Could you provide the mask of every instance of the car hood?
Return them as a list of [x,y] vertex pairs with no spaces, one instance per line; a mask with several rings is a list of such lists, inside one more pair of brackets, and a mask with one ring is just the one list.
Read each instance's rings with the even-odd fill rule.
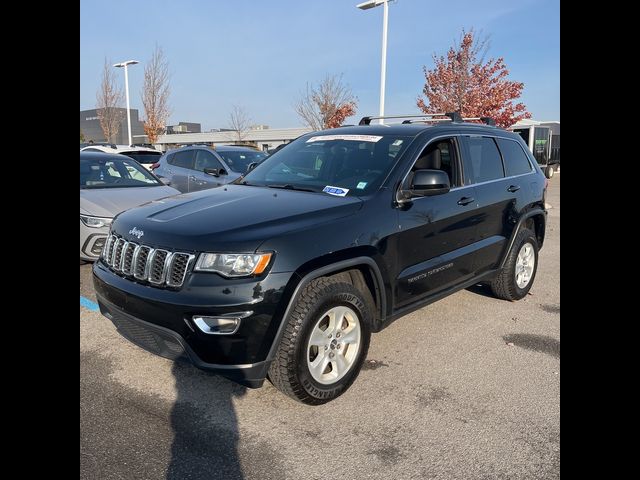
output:
[[157,187],[124,188],[84,189],[80,189],[80,213],[88,215],[103,217],[113,217],[123,211],[150,201],[170,196],[179,194],[179,191],[169,186],[155,186]]
[[[113,230],[130,241],[173,250],[229,252],[233,251],[252,252],[265,240],[284,233],[307,228],[355,213],[363,203],[358,197],[339,197],[326,194],[249,186],[228,185],[221,187],[163,199],[129,210],[118,216],[113,225]],[[139,235],[134,238],[130,231]]]

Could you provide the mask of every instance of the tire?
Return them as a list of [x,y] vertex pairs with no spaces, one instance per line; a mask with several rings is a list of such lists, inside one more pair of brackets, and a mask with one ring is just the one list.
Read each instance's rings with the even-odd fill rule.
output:
[[[496,278],[492,280],[491,285],[492,291],[497,298],[513,301],[521,299],[526,296],[532,286],[534,281],[538,263],[538,245],[537,240],[533,231],[527,228],[523,228],[518,233],[504,266]],[[530,250],[526,250],[525,246],[529,246]],[[531,260],[533,260],[533,266],[531,266]],[[522,253],[522,258],[518,258]],[[521,276],[518,278],[519,271]]]
[[[367,354],[371,335],[370,328],[373,318],[374,306],[371,297],[362,293],[351,284],[338,279],[318,278],[305,287],[288,317],[284,319],[286,323],[284,334],[268,373],[269,380],[278,389],[295,400],[311,405],[320,405],[335,399],[346,391],[357,377]],[[336,323],[339,317],[342,321],[340,326]],[[344,342],[348,338],[352,342]]]
[[555,172],[554,168],[552,165],[548,165],[545,170],[545,176],[549,179],[551,179],[553,176]]

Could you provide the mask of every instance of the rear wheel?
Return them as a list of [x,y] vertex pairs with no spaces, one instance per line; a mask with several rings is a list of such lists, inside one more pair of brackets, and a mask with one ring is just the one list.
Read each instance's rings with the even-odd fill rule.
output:
[[517,235],[512,249],[509,253],[503,269],[491,283],[493,294],[499,298],[513,301],[521,299],[528,293],[532,286],[537,269],[538,257],[538,245],[537,240],[533,231],[524,227]]
[[346,391],[358,375],[368,350],[373,307],[370,296],[364,294],[350,284],[337,279],[321,278],[313,281],[305,288],[286,321],[285,331],[275,358],[270,367],[269,378],[275,387],[296,400],[313,405],[323,404],[337,397]]
[[545,176],[549,179],[551,179],[553,176],[555,172],[555,170],[553,166],[552,165],[548,165],[545,170]]

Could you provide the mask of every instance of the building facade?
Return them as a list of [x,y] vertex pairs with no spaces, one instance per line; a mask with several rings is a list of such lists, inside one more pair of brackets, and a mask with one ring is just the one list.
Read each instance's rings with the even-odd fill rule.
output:
[[201,123],[185,122],[180,122],[176,125],[170,125],[166,126],[166,134],[178,134],[197,133],[201,133]]
[[290,128],[278,129],[264,128],[244,132],[240,141],[236,132],[232,130],[223,130],[210,132],[194,133],[170,134],[161,135],[155,145],[161,150],[164,151],[188,144],[199,144],[212,146],[219,145],[227,145],[241,143],[250,144],[261,150],[270,150],[282,144],[287,143],[303,134],[311,132],[311,128]]
[[[95,142],[106,142],[107,140],[100,125],[97,109],[80,111],[80,129],[84,136],[86,142],[92,141]],[[130,109],[131,117],[132,141],[136,144],[144,135],[143,122],[139,121],[138,109]],[[120,127],[116,139],[116,144],[124,145],[128,144],[128,137],[126,108],[120,108],[116,110],[121,111],[123,119],[120,123]]]

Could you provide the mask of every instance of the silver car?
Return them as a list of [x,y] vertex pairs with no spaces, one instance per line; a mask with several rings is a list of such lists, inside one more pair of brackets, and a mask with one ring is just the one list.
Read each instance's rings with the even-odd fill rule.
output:
[[162,156],[153,172],[160,177],[170,179],[172,185],[183,193],[213,188],[233,181],[248,171],[249,167],[260,162],[267,158],[268,154],[251,148],[238,146],[218,146],[214,149],[206,146],[198,145],[192,145],[169,151]]
[[99,256],[109,231],[109,227],[114,216],[123,211],[146,202],[178,194],[178,190],[166,185],[159,179],[131,158],[121,155],[102,153],[80,152],[80,259],[84,261],[95,261]]

